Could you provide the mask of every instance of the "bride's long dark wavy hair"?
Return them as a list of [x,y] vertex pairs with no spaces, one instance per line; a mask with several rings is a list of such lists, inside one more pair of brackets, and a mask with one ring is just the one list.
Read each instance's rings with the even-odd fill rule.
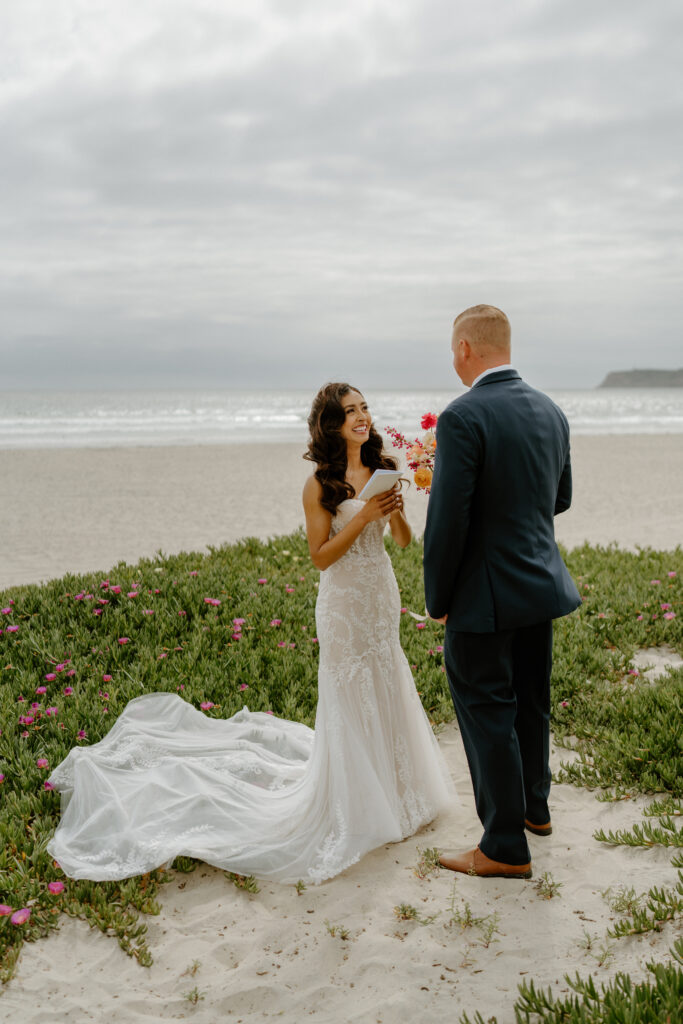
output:
[[[354,489],[345,479],[347,467],[347,446],[339,431],[347,417],[340,400],[351,391],[361,392],[348,383],[328,383],[322,387],[314,398],[308,420],[310,435],[308,449],[303,458],[316,463],[317,467],[314,474],[322,486],[321,505],[335,516],[340,503],[354,496]],[[361,446],[361,463],[372,469],[397,469],[397,460],[383,452],[383,439],[371,424],[367,440]]]

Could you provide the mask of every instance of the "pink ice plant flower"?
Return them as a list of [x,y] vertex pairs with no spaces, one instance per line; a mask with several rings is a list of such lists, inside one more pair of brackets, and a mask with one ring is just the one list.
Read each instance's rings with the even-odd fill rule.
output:
[[661,603],[660,606],[661,610],[665,611],[671,609],[671,604],[669,603]]
[[119,646],[120,645],[124,645],[129,643],[130,642],[130,638],[126,637],[122,637],[118,639]]
[[12,607],[5,607],[0,610],[0,614],[7,615],[11,614],[12,609],[10,608]]
[[676,618],[676,614],[672,611],[668,611],[670,612],[665,612],[663,617],[667,620],[672,620]]
[[46,715],[49,717],[56,716],[58,713],[58,706],[51,706],[46,708]]
[[154,610],[148,609],[144,609],[143,612],[143,614],[148,615],[152,615],[154,614]]
[[281,641],[277,643],[278,648],[282,648],[286,647],[286,643],[283,641]]
[[66,675],[67,677],[71,677],[75,676],[76,672],[76,670],[72,668],[68,671],[67,671]]
[[47,681],[54,681],[56,678],[56,674],[54,673],[47,673],[43,678]]
[[122,589],[120,585],[116,585],[109,588],[110,592],[116,594],[120,594]]
[[249,684],[243,683],[241,685],[240,683],[239,690],[242,691],[243,691],[249,688],[248,685]]
[[637,621],[643,621],[644,617],[643,614],[639,614],[636,618]]
[[61,881],[53,881],[48,883],[47,887],[50,893],[54,894],[58,894],[64,891],[65,887],[64,883]]
[[667,573],[667,577],[670,578],[675,578],[677,575],[676,571],[668,571]]
[[234,618],[232,621],[234,626],[237,628],[241,627],[246,621],[246,619],[242,618]]
[[232,634],[231,639],[236,641],[240,641],[242,639],[242,635],[241,632],[236,632]]
[[649,581],[651,585],[658,585],[662,582],[658,579],[653,579]]
[[5,777],[4,773],[0,773],[0,783],[3,783],[5,779]]
[[11,906],[4,904],[0,904],[0,917],[7,916],[13,913],[13,909]]
[[46,791],[50,791],[54,790],[54,786],[50,781],[46,780],[45,781],[43,785],[43,789]]
[[198,571],[196,570],[194,570],[189,572],[189,575],[195,577],[198,575]]
[[18,631],[20,626],[16,625],[6,626],[6,632],[9,633],[14,633]]
[[200,708],[205,711],[215,707],[214,703],[210,701],[205,701],[200,704]]
[[417,622],[416,624],[416,628],[418,629],[422,629],[426,628],[426,623],[422,622]]
[[281,625],[282,620],[278,619],[273,619],[269,622],[271,627],[276,627]]
[[31,910],[28,906],[13,913],[10,919],[12,924],[19,926],[25,924],[29,919],[31,914]]
[[36,763],[37,767],[42,768],[47,768],[48,766],[48,760],[45,758],[37,758]]
[[68,696],[69,696],[73,695],[74,691],[72,687],[68,686],[66,687],[65,687],[63,691],[63,695]]
[[85,730],[84,729],[80,729],[77,733],[77,738],[79,739],[83,739],[87,738],[87,735]]
[[186,617],[187,613],[185,611],[181,610],[178,611],[178,616],[182,617]]
[[261,585],[265,585],[267,582],[267,578],[260,578],[258,579],[257,580],[257,584]]
[[108,674],[104,674],[102,677],[102,681],[106,683],[111,682],[112,680],[112,676]]
[[35,693],[38,694],[43,694],[47,692],[47,687],[43,686],[42,686],[35,688]]

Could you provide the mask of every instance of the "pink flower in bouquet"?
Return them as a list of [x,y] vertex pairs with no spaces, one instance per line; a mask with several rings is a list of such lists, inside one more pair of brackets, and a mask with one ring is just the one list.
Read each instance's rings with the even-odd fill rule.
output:
[[10,919],[12,924],[19,926],[25,924],[29,920],[31,913],[31,908],[25,907],[13,913]]
[[52,881],[54,882],[49,882],[47,887],[49,892],[53,894],[59,894],[64,891],[65,887],[64,883],[61,881]]
[[421,427],[426,430],[432,429],[436,426],[437,422],[437,416],[432,413],[426,413],[421,419]]

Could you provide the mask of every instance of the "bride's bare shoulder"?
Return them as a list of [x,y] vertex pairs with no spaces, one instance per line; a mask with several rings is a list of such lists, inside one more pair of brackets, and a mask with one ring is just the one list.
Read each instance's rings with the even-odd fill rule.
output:
[[313,473],[306,480],[303,491],[303,499],[304,505],[309,504],[319,504],[323,493],[323,489],[321,484]]

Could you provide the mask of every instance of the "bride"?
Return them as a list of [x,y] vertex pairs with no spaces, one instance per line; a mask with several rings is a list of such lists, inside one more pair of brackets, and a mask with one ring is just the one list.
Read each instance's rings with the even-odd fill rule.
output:
[[398,489],[364,502],[356,497],[376,468],[395,468],[394,460],[385,455],[362,394],[345,383],[325,385],[315,397],[308,422],[311,437],[305,457],[317,464],[303,491],[308,541],[313,564],[322,571],[315,614],[320,653],[316,729],[245,708],[228,720],[210,719],[174,693],[150,693],[131,700],[107,735],[97,744],[73,749],[49,779],[62,796],[62,819],[47,848],[69,877],[97,880],[120,879],[150,871],[182,855],[201,859],[222,869],[288,883],[304,880],[317,883],[336,875],[381,844],[402,840],[430,821],[454,798],[451,783],[399,642],[399,592],[382,536],[388,522],[394,541],[405,547],[411,536]]

